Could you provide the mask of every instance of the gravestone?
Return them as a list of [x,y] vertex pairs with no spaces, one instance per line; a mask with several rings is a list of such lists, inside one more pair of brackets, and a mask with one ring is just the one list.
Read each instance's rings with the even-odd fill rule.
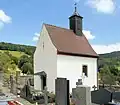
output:
[[17,91],[16,86],[17,88],[16,83],[14,79],[13,75],[10,75],[10,92],[14,94],[17,94]]
[[91,105],[91,94],[90,87],[86,86],[84,86],[82,85],[82,81],[80,78],[77,83],[75,84],[77,84],[76,88],[73,88],[72,91],[72,103],[74,103],[76,105]]
[[20,71],[17,70],[16,73],[16,88],[17,96],[20,97],[19,94],[20,96]]
[[115,100],[119,101],[120,103],[120,92],[118,90],[117,92],[113,92],[113,94],[112,99]]
[[16,71],[16,82],[18,85],[20,78],[20,71]]
[[31,99],[32,98],[31,89],[30,91],[30,86],[27,84],[21,89],[20,96],[24,98],[28,98]]
[[99,104],[109,104],[107,103],[112,102],[112,93],[108,90],[103,88],[99,88],[101,89],[93,91],[91,93],[91,99],[92,103]]
[[3,77],[4,73],[3,71],[0,71],[0,92],[2,92],[3,81]]
[[55,93],[56,97],[55,102],[56,105],[69,105],[70,104],[69,99],[69,80],[68,80],[65,78],[57,78],[55,81]]
[[48,93],[47,95],[48,91],[47,93],[47,88],[46,85],[43,91],[44,95],[44,101],[45,105],[48,105]]
[[14,81],[13,83],[14,79],[13,81],[13,75],[10,75],[10,92],[13,93],[13,89]]

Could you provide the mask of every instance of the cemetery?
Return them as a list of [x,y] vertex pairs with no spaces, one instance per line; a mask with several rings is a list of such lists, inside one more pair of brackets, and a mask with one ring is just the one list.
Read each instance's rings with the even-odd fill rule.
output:
[[[97,72],[98,68],[97,60],[98,62],[99,55],[95,52],[85,36],[83,35],[82,30],[82,21],[83,17],[79,15],[78,11],[77,13],[77,8],[75,3],[75,9],[73,14],[69,18],[69,29],[67,29],[60,27],[48,24],[43,24],[40,37],[38,41],[34,55],[34,72],[33,74],[21,75],[20,71],[16,71],[15,75],[14,76],[11,72],[8,83],[7,84],[4,80],[4,75],[5,75],[3,71],[0,71],[0,105],[14,105],[24,105],[17,101],[19,99],[25,99],[23,100],[29,102],[29,105],[120,105],[120,87],[115,87],[119,89],[112,88],[112,86],[108,87],[99,86],[98,76]],[[23,104],[26,105],[28,104]]]
[[[83,79],[78,79],[78,81],[76,83],[76,88],[72,88],[72,93],[70,93],[70,81],[65,78],[56,78],[55,81],[55,94],[47,91],[47,86],[45,86],[43,91],[37,90],[36,90],[32,87],[35,85],[31,82],[33,82],[30,78],[32,77],[30,76],[26,76],[27,80],[24,80],[24,86],[16,85],[21,83],[19,79],[14,79],[14,78],[11,74],[10,79],[10,91],[11,95],[6,95],[3,93],[2,92],[2,87],[1,89],[0,96],[0,100],[2,100],[2,98],[10,102],[14,100],[15,98],[19,96],[19,97],[23,98],[28,101],[32,104],[34,105],[36,103],[39,105],[43,104],[47,105],[51,103],[51,104],[53,103],[56,105],[115,105],[119,103],[120,101],[120,92],[118,91],[114,91],[103,88],[99,88],[93,87],[94,89],[94,91],[91,91],[89,86],[83,85],[82,80]],[[3,84],[2,80],[0,83]],[[3,80],[3,78],[0,79]],[[17,104],[12,104],[15,105]],[[23,80],[22,81],[23,83]]]

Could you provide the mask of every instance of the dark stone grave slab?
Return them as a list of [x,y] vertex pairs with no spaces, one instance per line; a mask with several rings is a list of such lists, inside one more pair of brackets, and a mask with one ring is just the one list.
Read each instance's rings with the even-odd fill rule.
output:
[[69,80],[68,80],[65,78],[57,78],[55,81],[55,93],[56,97],[55,102],[56,105],[69,105],[70,104],[69,101]]
[[91,99],[92,103],[99,104],[109,104],[107,103],[112,102],[112,92],[109,91],[109,90],[102,88],[98,90],[96,90],[91,92]]
[[32,98],[32,93],[31,95],[30,87],[27,85],[25,85],[21,91],[20,96],[21,94],[21,98],[22,97]]
[[115,100],[116,100],[120,102],[120,92],[113,92],[113,94],[112,99]]
[[69,80],[67,80],[67,105],[70,105],[70,99],[69,101],[70,96],[69,98],[70,95],[69,92],[70,90],[69,85],[70,87],[69,82]]

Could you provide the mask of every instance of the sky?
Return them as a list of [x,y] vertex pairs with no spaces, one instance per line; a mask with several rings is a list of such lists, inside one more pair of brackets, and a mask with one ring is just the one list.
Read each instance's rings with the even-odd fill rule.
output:
[[77,2],[77,10],[79,13],[83,18],[83,32],[84,34],[87,38],[95,51],[100,54],[103,53],[107,53],[115,51],[120,51],[120,4],[120,0],[0,0],[0,42],[7,42],[19,44],[34,45],[35,47],[37,40],[38,42],[38,37],[41,30],[42,24],[45,23],[54,25],[66,28],[69,28],[69,22],[68,18],[73,14],[74,8],[74,3]]

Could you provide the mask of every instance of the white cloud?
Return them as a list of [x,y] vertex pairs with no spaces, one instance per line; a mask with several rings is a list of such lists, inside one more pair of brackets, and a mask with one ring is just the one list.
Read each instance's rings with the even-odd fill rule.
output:
[[35,33],[33,39],[33,41],[38,41],[40,34],[39,33]]
[[[120,51],[120,42],[118,43],[105,45],[100,44],[102,45],[96,45],[98,44],[92,45],[92,46],[95,51],[99,54],[108,53],[115,51]],[[92,35],[91,31],[87,30],[83,30],[83,32],[87,39],[90,40],[94,39],[95,37],[96,36]]]
[[108,53],[115,51],[120,51],[120,42],[118,43],[106,45],[92,45],[93,49],[99,54]]
[[12,18],[6,14],[3,10],[0,10],[0,32],[3,28],[4,26],[4,24],[11,23],[12,22]]
[[116,3],[114,2],[117,0],[88,0],[87,3],[91,8],[94,8],[98,11],[96,12],[108,13],[106,14],[111,14],[115,11],[116,7]]
[[[115,51],[120,51],[120,42],[118,43],[105,45],[99,44],[101,45],[94,44],[96,45],[92,45],[93,49],[99,54],[108,53]],[[95,37],[96,36],[92,35],[91,31],[87,30],[83,30],[83,32],[87,39],[90,40],[94,39]]]
[[94,34],[93,36],[91,32],[87,30],[83,30],[83,34],[85,35],[88,40],[91,40],[95,38]]
[[2,30],[4,26],[3,22],[0,22],[0,32]]
[[11,23],[12,22],[12,18],[6,14],[3,10],[0,10],[0,21],[4,23]]

